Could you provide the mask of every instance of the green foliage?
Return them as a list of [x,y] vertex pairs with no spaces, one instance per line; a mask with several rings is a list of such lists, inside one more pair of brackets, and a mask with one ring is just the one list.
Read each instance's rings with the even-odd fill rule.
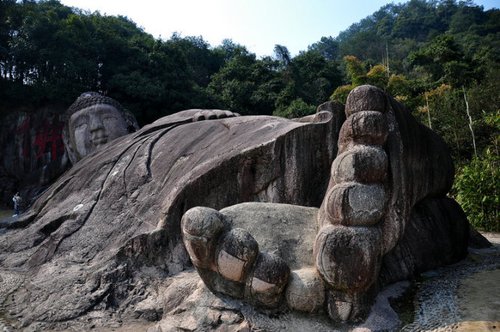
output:
[[339,53],[339,42],[330,36],[331,37],[322,37],[319,42],[314,43],[308,47],[308,50],[317,52],[327,60],[337,60]]
[[410,63],[414,66],[420,66],[430,75],[432,80],[436,82],[441,82],[453,85],[457,87],[470,84],[478,77],[480,77],[476,63],[471,59],[466,57],[462,47],[458,44],[453,36],[449,34],[445,34],[436,37],[417,51],[409,54]]
[[356,87],[352,85],[344,85],[336,88],[332,95],[330,96],[330,100],[345,104],[347,99],[348,94]]
[[374,66],[370,69],[366,75],[366,81],[367,83],[378,87],[385,90],[388,84],[389,79],[387,67],[383,65],[379,64]]
[[344,56],[344,62],[346,66],[347,76],[354,86],[358,86],[366,83],[366,71],[364,63],[357,58],[357,57],[352,55]]
[[[317,105],[325,101],[333,89],[340,84],[342,78],[337,63],[332,59],[335,46],[331,39],[325,38],[319,46],[292,58],[286,47],[277,45],[276,50],[277,59],[267,57],[259,59],[242,45],[226,40],[219,46],[213,48],[200,37],[185,37],[175,34],[168,40],[156,40],[127,18],[85,12],[65,6],[56,0],[22,1],[7,0],[0,3],[0,109],[2,114],[14,106],[30,106],[33,110],[42,105],[60,103],[68,106],[81,92],[92,90],[108,94],[117,99],[135,114],[141,125],[150,122],[161,116],[190,108],[227,108],[245,114],[272,114],[275,109],[286,109],[298,98],[310,105]],[[18,105],[21,99],[24,105]]]
[[301,53],[293,59],[290,65],[292,73],[293,83],[296,89],[297,97],[302,99],[307,103],[313,105],[318,105],[326,101],[334,88],[341,84],[341,75],[336,62],[325,58],[318,51],[307,51]]
[[316,107],[312,105],[306,103],[301,99],[299,98],[292,101],[289,106],[284,109],[279,109],[273,113],[273,115],[288,118],[299,118],[305,116],[310,115],[315,113]]
[[316,48],[311,48],[308,51],[302,52],[297,56],[291,59],[287,56],[288,51],[285,47],[277,45],[275,49],[279,72],[277,77],[280,83],[281,87],[275,100],[274,107],[278,111],[273,114],[287,114],[286,109],[290,107],[293,102],[298,99],[309,105],[318,105],[326,101],[334,88],[341,84],[341,75],[337,62],[326,57]]
[[[500,102],[500,80],[500,43],[498,37],[500,30],[500,9],[485,11],[469,2],[412,0],[404,4],[383,6],[380,10],[341,33],[337,39],[339,52],[338,57],[344,57],[346,82],[352,83],[336,88],[330,99],[344,102],[350,90],[360,84],[370,83],[384,89],[412,110],[420,120],[442,136],[448,144],[456,164],[461,165],[457,171],[457,179],[453,191],[474,225],[486,230],[499,231],[498,209],[500,205],[498,188],[499,184]],[[475,150],[484,152],[479,157],[475,157]]]
[[454,186],[454,190],[456,193],[456,198],[466,213],[471,223],[476,227],[486,231],[500,232],[500,159],[498,152],[494,153],[491,149],[487,149],[481,158],[474,158],[470,163],[465,165],[458,170]]
[[[168,40],[156,40],[127,18],[85,12],[65,6],[57,1],[22,1],[6,0],[0,2],[0,109],[2,114],[13,106],[37,106],[57,103],[68,105],[83,91],[96,90],[116,98],[135,114],[143,125],[161,116],[189,108],[226,108],[245,114],[279,114],[297,116],[329,99],[345,102],[349,90],[358,85],[370,83],[388,91],[442,135],[452,148],[453,155],[460,163],[472,157],[472,147],[462,90],[465,85],[479,151],[492,144],[496,128],[488,121],[499,108],[498,63],[500,56],[500,10],[485,11],[469,1],[439,0],[413,0],[403,4],[389,4],[349,28],[337,37],[324,37],[293,58],[285,45],[276,45],[274,57],[258,58],[243,46],[226,39],[220,46],[212,47],[201,37],[185,37],[175,34]],[[434,94],[443,84],[451,87],[446,93]]]
[[[356,87],[363,84],[368,84],[376,86],[384,90],[387,88],[389,81],[388,70],[384,65],[378,64],[374,66],[366,73],[366,65],[354,56],[344,56],[344,61],[349,79],[352,83],[348,85],[338,86],[330,97],[330,100],[345,103],[349,92]],[[398,83],[393,80],[393,85]]]
[[406,102],[407,98],[411,93],[411,88],[410,83],[407,78],[403,75],[392,74],[389,78],[387,85],[387,91],[393,96],[401,102]]
[[278,66],[277,62],[269,58],[258,61],[254,54],[242,49],[239,54],[233,55],[217,73],[213,75],[207,89],[208,93],[216,99],[221,107],[226,108],[244,115],[253,114],[272,114],[274,107],[274,103],[282,86],[276,70]]
[[[114,97],[135,114],[142,125],[165,115],[189,108],[225,108],[244,114],[273,114],[293,118],[314,113],[316,106],[329,99],[345,103],[348,93],[356,86],[369,83],[384,89],[406,105],[413,113],[445,139],[457,164],[466,165],[459,168],[456,191],[470,218],[482,227],[490,227],[495,218],[498,231],[498,210],[491,207],[498,204],[498,160],[500,105],[500,9],[485,10],[469,1],[443,0],[411,0],[402,4],[389,4],[334,37],[324,37],[293,58],[285,45],[276,45],[274,57],[258,58],[243,46],[225,39],[220,46],[212,47],[200,37],[174,35],[168,40],[155,39],[127,18],[85,12],[65,6],[56,0],[24,1],[0,0],[0,117],[14,108],[36,109],[40,106],[55,104],[69,105],[82,91],[95,90]],[[473,137],[478,151],[490,151],[474,159]],[[481,193],[474,197],[476,186]]]

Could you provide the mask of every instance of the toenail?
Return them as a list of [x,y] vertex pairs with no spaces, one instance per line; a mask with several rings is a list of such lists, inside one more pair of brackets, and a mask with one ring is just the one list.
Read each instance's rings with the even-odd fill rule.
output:
[[260,253],[256,261],[249,287],[250,294],[254,301],[262,305],[270,307],[276,306],[279,302],[282,296],[284,288],[288,281],[290,273],[288,265],[279,257],[269,253]]
[[328,199],[327,209],[330,223],[348,226],[368,226],[373,225],[379,222],[383,216],[386,202],[386,194],[383,186],[378,184],[372,184],[368,185],[354,182],[346,182],[335,185],[328,194],[327,201]]
[[243,282],[246,276],[248,270],[256,259],[258,252],[258,245],[256,241],[249,233],[242,229],[235,228],[227,232],[220,241],[219,248],[219,252],[217,256],[217,264],[219,273],[227,279],[239,282]]
[[349,117],[342,126],[339,135],[339,153],[344,152],[350,144],[380,145],[384,144],[387,138],[389,130],[385,116],[385,115],[378,112],[368,111],[361,111],[363,112],[356,113]]
[[244,277],[243,273],[247,262],[231,255],[222,249],[219,253],[217,261],[218,265],[218,270],[221,275],[227,279],[234,281],[239,282],[243,281]]
[[367,85],[363,85],[355,88],[349,94],[346,103],[346,115],[348,116],[354,113],[361,111],[372,111],[385,112],[387,108],[387,98],[384,92],[376,87]]
[[322,228],[316,238],[314,251],[316,259],[316,266],[320,275],[334,289],[342,291],[361,291],[365,290],[375,282],[379,266],[379,258],[380,234],[378,229],[371,227],[355,227],[333,226],[329,225]]
[[358,145],[337,156],[332,165],[332,176],[335,182],[337,183],[354,181],[364,183],[383,182],[387,176],[388,160],[387,155],[383,149],[379,147],[362,145]]

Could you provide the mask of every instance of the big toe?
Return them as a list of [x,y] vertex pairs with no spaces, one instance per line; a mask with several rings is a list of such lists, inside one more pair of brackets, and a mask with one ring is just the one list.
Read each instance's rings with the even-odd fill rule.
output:
[[209,289],[216,293],[221,293],[233,297],[246,300],[254,305],[266,307],[276,307],[281,301],[290,272],[288,265],[278,256],[259,251],[259,245],[249,232],[240,228],[232,228],[232,221],[216,210],[202,207],[189,209],[184,215],[181,222],[183,235],[183,240],[189,255],[200,276]]
[[193,264],[196,268],[216,269],[215,260],[215,254],[219,238],[223,233],[229,229],[229,225],[224,216],[214,209],[203,207],[196,207],[187,211],[183,216],[181,221],[181,225],[184,243]]

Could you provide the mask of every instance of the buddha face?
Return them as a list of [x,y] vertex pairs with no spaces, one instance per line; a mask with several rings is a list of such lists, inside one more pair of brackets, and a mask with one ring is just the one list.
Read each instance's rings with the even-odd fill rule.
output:
[[71,115],[69,122],[69,132],[73,147],[79,159],[80,159],[99,148],[101,146],[114,139],[122,136],[128,134],[128,125],[122,113],[113,106],[104,104],[97,104],[80,110]]

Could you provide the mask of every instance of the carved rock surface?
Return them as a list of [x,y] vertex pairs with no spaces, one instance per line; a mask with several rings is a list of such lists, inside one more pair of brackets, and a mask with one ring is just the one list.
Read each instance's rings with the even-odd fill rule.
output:
[[[316,123],[296,122],[270,117],[243,117],[191,123],[191,114],[182,112],[159,120],[136,133],[119,139],[81,161],[59,179],[0,239],[0,297],[5,299],[0,310],[15,326],[40,329],[99,326],[109,327],[135,319],[141,322],[162,320],[151,329],[160,331],[228,329],[244,331],[254,327],[266,330],[329,330],[331,322],[318,316],[312,317],[278,310],[278,319],[255,312],[254,308],[239,301],[215,296],[206,289],[194,271],[182,272],[191,266],[180,235],[180,218],[192,206],[206,206],[219,209],[244,201],[284,202],[297,205],[318,206],[323,199],[336,151],[338,133],[345,116],[320,113],[311,117]],[[459,208],[450,207],[436,198],[417,206],[400,239],[406,243],[397,245],[383,260],[377,285],[404,279],[423,269],[456,261],[462,257],[467,243],[462,231],[468,234],[467,223]],[[299,238],[307,233],[314,238],[318,226],[308,222],[317,209],[304,207],[284,208],[255,206],[239,222],[258,240],[259,250],[281,255],[284,261],[305,264],[312,258],[313,239]],[[437,191],[429,190],[428,183],[419,183],[423,169],[409,176],[409,191],[397,197],[408,197],[403,207],[405,217],[425,193],[442,197],[451,184],[452,169],[445,160],[435,160],[430,182],[436,183]],[[416,135],[403,119],[400,123],[401,140],[423,150],[442,148],[429,137]],[[334,298],[328,290],[326,302],[343,302],[334,305],[340,318],[350,316],[353,308],[341,298]],[[457,244],[457,250],[431,261],[418,252],[445,252],[450,243]],[[315,303],[309,307],[297,300],[297,306],[306,311],[320,310],[321,304]],[[441,232],[429,226],[441,223],[446,218]],[[418,158],[410,155],[405,162],[418,163]],[[259,260],[264,264],[274,259],[266,255]],[[352,162],[371,167],[363,161],[352,158]],[[228,214],[242,205],[223,209]],[[378,128],[377,118],[368,125]],[[388,146],[389,154],[400,147]],[[369,111],[378,111],[377,101]],[[243,212],[235,210],[234,216],[244,216]],[[282,218],[272,215],[281,209]],[[399,169],[393,163],[389,169]],[[372,135],[374,140],[385,138]],[[308,224],[297,224],[300,219]],[[269,278],[262,272],[261,279]]]
[[317,208],[298,206],[286,204],[280,204],[264,203],[260,204],[250,203],[243,203],[222,209],[220,212],[227,217],[232,220],[233,227],[245,228],[255,239],[260,246],[260,250],[270,252],[279,256],[288,264],[291,269],[296,269],[306,266],[313,266],[313,244],[317,231]]
[[[117,319],[127,318],[133,305],[147,299],[150,285],[156,280],[177,274],[190,265],[180,234],[180,218],[187,209],[199,205],[220,208],[244,201],[266,201],[319,206],[326,188],[331,164],[335,155],[338,129],[343,120],[343,115],[320,114],[318,123],[301,123],[273,117],[240,117],[191,123],[192,112],[182,112],[159,120],[137,132],[114,141],[104,148],[78,162],[38,199],[30,211],[20,217],[2,237],[0,243],[0,277],[9,274],[15,281],[16,288],[2,293],[5,308],[19,325],[28,326],[42,322],[46,326],[58,322],[111,314]],[[149,309],[147,317],[156,317]]]
[[0,171],[0,204],[12,208],[12,197],[15,192],[20,192],[25,204],[38,195],[65,171],[67,167],[67,162],[64,155],[64,147],[62,139],[62,131],[64,123],[62,117],[63,109],[59,107],[39,109],[35,112],[14,112],[3,118],[0,124],[0,154],[1,158]]
[[[277,255],[293,266],[285,296],[288,303],[274,311],[275,320],[266,316],[266,311],[257,311],[244,302],[228,298],[218,293],[217,297],[208,294],[206,288],[202,287],[192,293],[183,305],[166,313],[156,328],[165,328],[169,331],[173,331],[188,320],[195,331],[203,331],[208,325],[213,324],[214,328],[227,323],[221,322],[207,322],[205,315],[196,315],[204,308],[234,311],[243,318],[237,325],[230,328],[238,329],[249,325],[253,328],[266,330],[279,329],[290,331],[301,331],[320,328],[327,331],[332,328],[323,316],[309,313],[322,312],[326,302],[335,301],[336,316],[340,320],[349,316],[352,310],[360,310],[352,306],[349,299],[343,299],[341,294],[330,290],[322,283],[310,257],[317,225],[318,208],[294,206],[272,203],[242,203],[221,210],[220,213],[232,221],[232,227],[245,227],[257,240],[260,252],[270,252]],[[383,258],[380,274],[372,290],[375,291],[390,283],[411,278],[418,273],[436,267],[454,263],[464,258],[467,252],[467,239],[469,232],[468,221],[457,203],[448,198],[428,198],[417,204],[410,218],[404,235],[399,244]],[[283,309],[287,305],[298,311]],[[308,313],[306,320],[300,311]],[[304,294],[314,294],[308,299]],[[359,263],[352,262],[353,268]],[[220,301],[217,305],[212,301]],[[310,291],[303,292],[304,288]]]
[[[404,107],[389,97],[381,90],[371,86],[359,86],[348,95],[346,113],[350,115],[342,126],[339,136],[339,153],[333,163],[329,188],[318,214],[318,228],[313,247],[314,264],[326,287],[326,310],[333,321],[358,321],[365,318],[378,291],[382,258],[397,245],[414,249],[415,253],[397,258],[388,271],[399,278],[410,276],[415,272],[455,261],[465,256],[468,232],[466,219],[456,214],[462,210],[455,204],[425,204],[414,210],[415,204],[424,199],[443,197],[451,186],[453,175],[453,164],[444,141],[416,121]],[[194,265],[207,286],[215,292],[232,296],[266,308],[275,307],[281,300],[282,293],[277,291],[288,276],[286,269],[276,268],[282,264],[267,264],[267,273],[275,277],[258,278],[260,284],[276,291],[274,303],[268,300],[260,301],[248,291],[257,273],[266,274],[253,257],[263,255],[266,251],[252,238],[252,233],[266,234],[263,241],[278,243],[278,249],[271,249],[271,254],[278,252],[296,252],[296,248],[281,250],[280,244],[315,231],[305,227],[314,217],[288,216],[294,237],[289,235],[287,227],[276,222],[283,219],[283,209],[261,205],[246,212],[244,206],[230,216],[212,209],[205,216],[189,211],[184,215],[182,223],[183,234],[203,223],[221,231],[219,238],[214,240],[213,231],[207,235],[210,245],[203,245],[203,241],[193,241],[189,236],[184,238],[185,246],[201,247],[200,253],[189,251]],[[402,238],[412,217],[417,224],[412,230],[423,239]],[[309,312],[318,306],[308,308],[292,298],[291,308]],[[209,217],[218,213],[218,219],[228,221],[223,230]],[[307,298],[307,287],[297,287],[292,293]],[[238,217],[245,221],[238,223],[249,231],[241,230],[239,225],[229,225]],[[206,257],[213,257],[210,264],[198,264]],[[233,241],[232,231],[242,235]],[[437,257],[430,259],[424,257],[429,253]],[[242,255],[246,249],[254,255]],[[298,250],[304,253],[309,250]],[[401,268],[410,265],[406,270]]]
[[[409,278],[420,272],[456,262],[466,257],[469,232],[469,224],[461,207],[452,199],[444,197],[442,198],[427,198],[417,204],[410,218],[404,235],[399,244],[384,257],[379,278],[380,286]],[[255,238],[258,242],[260,251],[266,251],[275,253],[289,263],[292,270],[313,266],[312,249],[317,227],[316,220],[318,212],[317,208],[294,206],[285,204],[263,203],[242,203],[221,210],[221,213],[232,219],[234,227],[245,227]],[[353,261],[353,268],[360,263]],[[293,223],[293,227],[288,226]]]
[[410,277],[418,273],[461,260],[467,255],[467,245],[469,241],[469,224],[465,214],[457,202],[447,197],[428,198],[419,202],[414,208],[402,238],[397,246],[384,257],[382,267],[379,278],[382,284],[388,284],[401,279],[405,276]]

